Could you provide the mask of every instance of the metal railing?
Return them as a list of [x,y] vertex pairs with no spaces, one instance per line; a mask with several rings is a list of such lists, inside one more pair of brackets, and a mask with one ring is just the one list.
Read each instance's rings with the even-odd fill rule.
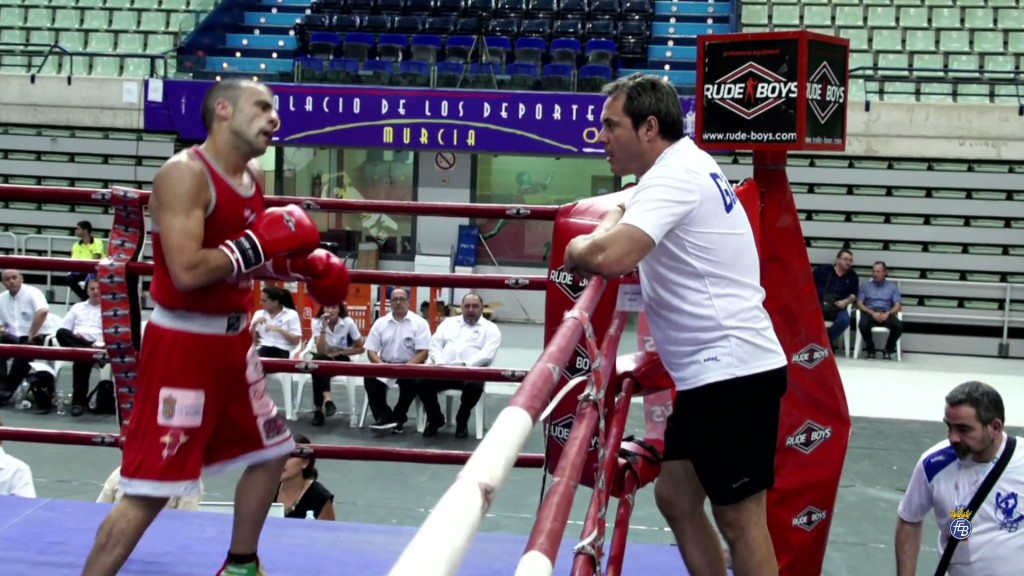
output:
[[[1014,300],[1014,291],[1021,295],[1021,301],[1024,302],[1024,284],[943,280],[934,280],[897,278],[889,279],[897,284],[903,295],[903,284],[910,284],[938,286],[953,286],[975,290],[993,289],[993,291],[1002,290],[1004,294],[1001,318],[995,315],[983,315],[967,313],[963,314],[956,314],[932,312],[921,312],[915,309],[908,312],[905,307],[902,314],[920,318],[924,318],[948,320],[969,320],[989,323],[1000,322],[1002,326],[1001,346],[1008,346],[1008,334],[1011,323],[1024,325],[1024,315],[1015,316],[1011,314],[1011,304]],[[965,296],[958,296],[951,294],[935,296],[941,298],[965,298]]]
[[[1017,102],[1019,115],[1024,117],[1024,82],[1021,77],[1024,72],[1015,70],[995,70],[940,67],[911,67],[860,66],[849,69],[849,80],[863,80],[865,93],[865,111],[870,111],[871,101],[870,95],[877,95],[881,101],[886,95],[935,96],[949,96],[956,100],[961,96],[976,97],[983,96],[979,94],[960,94],[957,88],[962,85],[1013,86]],[[948,92],[919,92],[916,88],[923,84],[948,84],[952,89]],[[915,84],[915,90],[910,92],[901,90],[886,90],[884,85],[888,83],[911,83]],[[992,93],[990,98],[1007,96]],[[871,82],[875,83],[875,88],[868,88]]]
[[[68,58],[68,66],[64,73],[55,70],[54,75],[66,76],[68,85],[71,84],[74,73],[76,58],[92,58],[96,57],[111,58],[117,58],[122,65],[125,59],[145,59],[149,61],[149,71],[146,77],[167,77],[167,60],[175,55],[176,48],[158,53],[136,52],[102,52],[78,50],[69,50],[55,42],[51,44],[24,42],[0,42],[0,56],[28,56],[28,63],[21,65],[12,65],[4,64],[0,69],[10,66],[18,68],[23,66],[30,74],[30,82],[34,83],[37,75],[44,74],[44,70],[51,56],[57,58],[59,71],[59,59]],[[159,62],[163,62],[163,73],[158,73]],[[37,65],[33,63],[33,59],[42,58]],[[119,74],[118,77],[129,78]]]

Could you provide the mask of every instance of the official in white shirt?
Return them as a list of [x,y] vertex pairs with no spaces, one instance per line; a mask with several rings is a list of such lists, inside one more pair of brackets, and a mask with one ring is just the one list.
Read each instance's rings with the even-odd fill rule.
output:
[[[89,278],[86,283],[87,300],[75,304],[64,317],[62,327],[58,329],[55,336],[60,346],[75,348],[104,348],[102,321],[102,315],[99,282],[94,278]],[[73,383],[71,415],[76,418],[85,412],[87,401],[91,371],[95,363],[87,361],[77,361],[72,364]]]
[[[483,303],[481,296],[475,293],[467,293],[462,300],[462,315],[446,318],[436,329],[430,343],[429,363],[434,365],[480,367],[488,366],[492,363],[501,344],[501,334],[499,328],[492,322],[482,317]],[[435,436],[439,430],[445,426],[446,422],[438,400],[438,392],[453,389],[462,391],[459,409],[456,416],[456,438],[468,438],[468,423],[471,412],[483,395],[485,383],[481,381],[461,381],[455,380],[421,379],[418,384],[418,394],[427,416],[427,423],[423,432],[424,437]]]
[[[916,574],[924,520],[931,515],[939,528],[938,555],[926,561],[926,565],[937,564],[951,538],[952,512],[961,509],[966,511],[981,483],[1004,453],[1008,436],[1004,428],[1005,412],[1003,400],[998,392],[987,384],[971,381],[957,386],[946,396],[945,417],[949,437],[924,452],[914,467],[907,489],[899,505],[895,541],[897,576],[912,576]],[[967,540],[960,541],[954,551],[948,571],[949,576],[975,576],[1012,573],[1024,557],[1024,503],[1020,500],[1024,491],[1024,439],[1017,437],[1016,449],[1005,469],[979,508],[971,511],[969,521],[972,529]]]
[[[406,290],[395,288],[390,297],[391,312],[375,321],[366,340],[365,348],[370,363],[401,364],[422,364],[427,360],[430,347],[430,328],[426,320],[409,311],[409,298]],[[390,430],[394,433],[403,433],[409,409],[417,396],[417,380],[411,379],[385,380],[366,376],[364,384],[368,402],[375,421],[371,428],[377,430]],[[387,404],[388,386],[398,384],[399,398],[393,410]]]
[[764,305],[765,292],[760,284],[759,259],[750,223],[731,186],[714,159],[684,136],[682,112],[676,88],[656,76],[635,74],[606,85],[600,139],[614,174],[639,177],[623,205],[611,210],[595,232],[570,241],[565,254],[565,269],[586,275],[595,274],[611,278],[630,273],[638,266],[643,300],[655,346],[678,390],[672,415],[667,421],[663,462],[655,490],[656,502],[675,535],[683,557],[711,573],[726,573],[717,534],[704,513],[705,494],[711,501],[715,518],[730,547],[734,568],[738,574],[770,574],[779,569],[766,520],[766,491],[774,485],[775,456],[781,404],[787,385],[787,360]]
[[302,337],[302,330],[300,318],[295,308],[291,294],[283,288],[275,286],[267,286],[262,290],[261,299],[262,308],[254,314],[251,323],[251,329],[258,356],[267,358],[288,359]]
[[[314,360],[320,360],[350,362],[352,357],[363,353],[365,340],[352,318],[348,315],[346,305],[339,306],[323,306],[320,315],[312,322],[312,332],[316,351],[312,356]],[[332,417],[337,411],[331,395],[330,386],[331,376],[313,374],[312,379],[313,398],[315,410],[312,421],[312,426],[323,426],[326,417]]]
[[[36,497],[32,473],[30,467],[23,461],[7,454],[2,447],[2,442],[0,442],[0,495],[32,498]],[[0,421],[0,426],[4,425]]]
[[[18,270],[4,270],[0,279],[7,291],[0,295],[0,323],[2,327],[0,342],[14,344],[42,345],[53,322],[47,322],[50,318],[48,304],[42,291],[30,285],[24,285],[24,278]],[[0,376],[4,382],[0,386],[0,406],[7,403],[30,371],[29,360],[22,358],[14,358],[8,373],[6,358],[0,358]]]

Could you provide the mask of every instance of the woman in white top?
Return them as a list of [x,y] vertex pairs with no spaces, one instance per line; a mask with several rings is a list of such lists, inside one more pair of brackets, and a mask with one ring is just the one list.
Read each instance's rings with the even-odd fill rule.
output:
[[[352,357],[363,353],[365,340],[355,323],[348,315],[346,307],[342,306],[324,306],[318,318],[314,320],[312,330],[316,351],[313,355],[313,360],[343,361],[348,363]],[[336,414],[336,407],[333,402],[330,390],[330,376],[320,375],[313,375],[313,397],[315,409],[312,424],[316,426],[322,426],[326,417]]]
[[251,331],[259,357],[289,359],[292,350],[301,342],[302,332],[300,318],[294,308],[294,304],[290,292],[280,287],[269,286],[262,289],[261,302],[263,309],[256,312],[251,322]]

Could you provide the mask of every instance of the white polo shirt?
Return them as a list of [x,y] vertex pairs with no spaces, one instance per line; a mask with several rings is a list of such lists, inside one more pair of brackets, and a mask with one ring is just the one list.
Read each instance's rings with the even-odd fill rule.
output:
[[[973,510],[970,519],[972,531],[968,539],[959,543],[954,553],[948,572],[950,576],[975,576],[1008,573],[1009,567],[1019,565],[1024,555],[1024,502],[1020,499],[1024,491],[1024,440],[1018,437],[1017,446],[1010,462],[978,510]],[[955,509],[967,508],[975,492],[996,462],[979,463],[969,459],[961,461],[948,441],[941,441],[923,453],[914,469],[906,492],[897,510],[903,520],[913,523],[922,522],[929,514],[933,514],[939,530],[937,562],[950,538],[949,527],[953,520],[950,513]],[[996,457],[1001,456],[1006,444],[1005,440]]]
[[654,344],[679,391],[785,366],[788,362],[763,303],[765,292],[761,286],[759,260],[750,224],[743,208],[714,159],[699,148],[687,137],[668,148],[633,189],[621,222],[641,229],[657,246],[639,265],[642,294]]
[[6,454],[4,450],[0,447],[0,495],[11,496],[17,496],[29,498],[36,498],[36,493],[30,467],[24,462],[17,458]]
[[[0,296],[0,321],[8,327],[8,333],[16,337],[28,336],[36,311],[49,308],[43,292],[34,286],[23,284],[16,294],[12,296],[10,291],[4,291]],[[47,319],[40,328],[40,333],[46,333],[47,323],[50,319],[49,314]]]
[[429,325],[426,320],[412,312],[408,312],[405,317],[400,321],[394,319],[391,313],[377,319],[372,326],[364,347],[368,351],[378,353],[384,363],[405,363],[412,359],[419,351],[429,350],[431,337]]
[[253,316],[251,326],[255,325],[261,318],[267,318],[266,322],[259,325],[256,331],[259,335],[259,346],[268,346],[288,351],[294,350],[295,346],[287,341],[283,335],[277,332],[271,332],[267,331],[267,326],[276,326],[282,328],[290,334],[301,337],[302,331],[299,315],[295,310],[285,307],[276,316],[270,317],[265,310],[258,310]]
[[78,333],[85,338],[94,342],[103,342],[102,315],[101,305],[93,305],[86,301],[75,303],[64,317],[62,327],[74,333]]
[[437,328],[431,340],[429,357],[432,364],[443,365],[462,363],[469,367],[479,367],[488,366],[493,362],[501,343],[501,332],[494,323],[482,317],[473,324],[467,323],[463,316],[447,317]]
[[[339,318],[333,330],[328,323],[325,338],[328,347],[339,348],[349,348],[363,336],[351,317]],[[323,328],[324,322],[323,317],[314,319],[312,326],[312,331],[314,339],[318,338]]]

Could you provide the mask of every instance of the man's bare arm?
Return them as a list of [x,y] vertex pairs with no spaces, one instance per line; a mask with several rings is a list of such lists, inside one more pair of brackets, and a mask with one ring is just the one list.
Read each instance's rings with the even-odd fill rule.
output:
[[895,544],[897,568],[897,576],[915,576],[918,558],[921,546],[922,534],[922,522],[910,523],[898,517],[895,538]]
[[162,251],[172,280],[179,290],[189,291],[198,289],[230,277],[233,273],[232,263],[228,255],[218,248],[209,249],[203,248],[205,217],[209,202],[209,185],[201,167],[181,158],[176,158],[164,165],[156,175],[149,205],[151,217],[159,231]]

